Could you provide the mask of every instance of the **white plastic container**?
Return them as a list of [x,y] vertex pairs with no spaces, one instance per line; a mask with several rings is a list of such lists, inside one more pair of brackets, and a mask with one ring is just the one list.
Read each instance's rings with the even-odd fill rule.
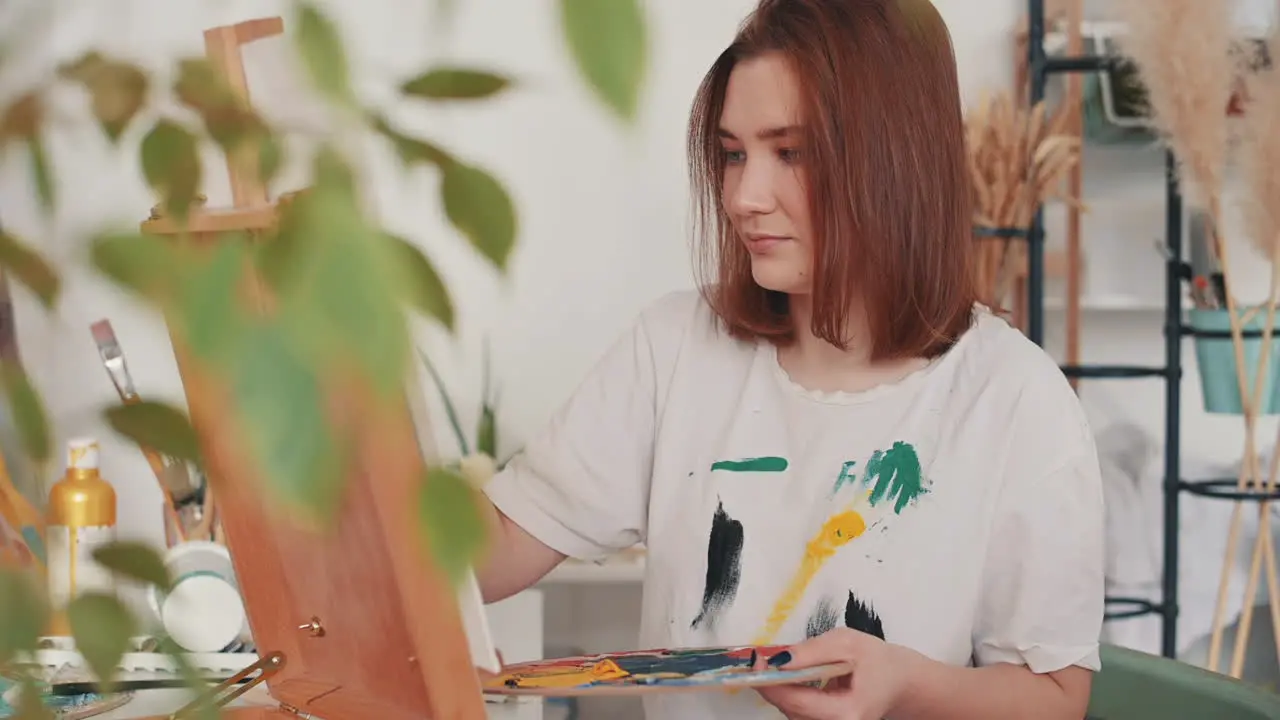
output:
[[166,553],[164,560],[175,585],[168,594],[158,587],[152,587],[149,593],[150,605],[165,633],[181,648],[192,653],[212,653],[229,651],[248,639],[249,631],[245,609],[228,550],[222,545],[206,541],[188,541],[175,546]]

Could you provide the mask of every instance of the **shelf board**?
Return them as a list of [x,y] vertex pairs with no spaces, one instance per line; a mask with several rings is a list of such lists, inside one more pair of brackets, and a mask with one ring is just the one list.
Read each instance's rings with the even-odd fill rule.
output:
[[[1164,303],[1147,298],[1114,294],[1083,295],[1080,302],[1080,308],[1082,312],[1163,312],[1165,308]],[[1066,310],[1066,300],[1061,297],[1046,297],[1044,303],[1044,308],[1048,311],[1060,312]],[[1184,302],[1184,308],[1190,308],[1189,302]]]

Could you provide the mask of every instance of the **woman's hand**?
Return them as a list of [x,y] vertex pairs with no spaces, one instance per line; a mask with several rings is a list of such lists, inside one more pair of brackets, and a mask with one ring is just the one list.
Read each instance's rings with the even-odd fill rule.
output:
[[830,680],[821,688],[803,685],[788,685],[760,688],[757,692],[792,720],[880,720],[892,712],[907,691],[914,666],[924,658],[911,650],[890,644],[874,636],[846,628],[839,628],[807,640],[769,658],[758,657],[755,668],[764,669],[766,664],[785,669],[798,669],[830,663],[846,663],[852,666],[851,674]]

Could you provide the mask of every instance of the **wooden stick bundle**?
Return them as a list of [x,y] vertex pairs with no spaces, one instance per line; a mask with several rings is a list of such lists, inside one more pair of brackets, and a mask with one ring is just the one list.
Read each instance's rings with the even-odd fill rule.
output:
[[[1036,208],[1047,200],[1055,198],[1072,201],[1062,190],[1062,178],[1079,160],[1080,140],[1066,132],[1067,114],[1060,112],[1049,117],[1043,101],[1028,109],[1019,107],[1007,92],[983,100],[966,118],[966,129],[969,166],[975,201],[974,224],[983,229],[1025,231],[1029,226]],[[1022,238],[980,237],[975,273],[981,302],[995,309],[1007,292],[1015,271],[1023,262],[1025,247]]]

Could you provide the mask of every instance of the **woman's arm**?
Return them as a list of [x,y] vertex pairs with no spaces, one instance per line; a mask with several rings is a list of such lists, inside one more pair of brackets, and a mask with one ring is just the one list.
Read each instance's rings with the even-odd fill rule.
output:
[[1017,720],[1032,717],[1042,720],[1081,720],[1086,713],[1093,672],[1076,666],[1040,675],[1023,666],[1002,663],[976,668],[951,666],[932,660],[917,652],[847,628],[840,628],[800,643],[768,659],[758,658],[756,668],[762,669],[769,665],[788,670],[842,662],[850,667],[850,674],[833,681],[823,688],[789,685],[761,689],[760,694],[790,717],[817,720]]
[[646,528],[660,392],[693,317],[697,297],[675,293],[649,307],[626,333],[603,355],[576,390],[547,423],[504,468],[484,484],[479,502],[489,530],[487,556],[478,564],[477,575],[484,598],[490,603],[515,594],[537,582],[567,557],[598,560],[643,541]]
[[567,557],[543,543],[499,511],[485,495],[478,493],[477,502],[486,520],[488,534],[486,554],[475,570],[485,603],[493,603],[514,595],[534,585]]
[[1020,720],[1031,716],[1042,720],[1081,720],[1086,714],[1093,672],[1076,666],[1050,673],[1036,674],[1024,666],[1000,664],[977,668],[951,667],[916,654],[900,699],[888,716],[895,720]]

